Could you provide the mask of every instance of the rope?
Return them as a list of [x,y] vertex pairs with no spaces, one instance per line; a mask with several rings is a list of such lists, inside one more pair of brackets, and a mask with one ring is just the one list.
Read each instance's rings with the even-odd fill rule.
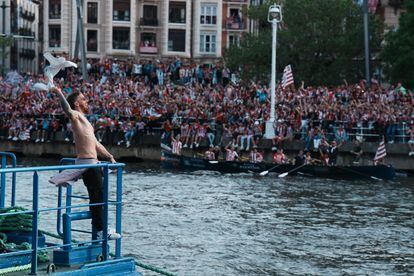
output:
[[136,260],[135,259],[135,264],[140,267],[154,272],[158,273],[162,275],[169,276],[174,276],[176,275],[169,272],[163,270],[154,266],[148,265],[140,262]]
[[28,265],[17,266],[11,267],[0,269],[0,275],[9,274],[7,273],[17,272],[30,269],[31,268],[31,264],[26,264]]
[[[13,231],[22,232],[32,232],[32,214],[14,214],[16,215],[0,216],[0,252],[14,252],[22,250],[29,250],[32,248],[30,243],[24,242],[19,245],[12,243],[7,243],[7,234],[3,232]],[[0,214],[4,214],[6,213],[11,214],[27,210],[21,207],[14,206],[12,207],[4,208],[0,209]],[[49,261],[49,257],[46,251],[40,249],[38,252],[38,261],[42,263]]]

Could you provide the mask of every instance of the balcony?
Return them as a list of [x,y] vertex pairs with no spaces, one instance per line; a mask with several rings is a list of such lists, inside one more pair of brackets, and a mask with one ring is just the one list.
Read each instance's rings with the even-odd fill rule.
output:
[[61,14],[60,11],[50,11],[49,14],[49,19],[59,19],[61,18]]
[[226,21],[226,29],[241,30],[243,30],[244,29],[244,25],[242,20],[240,19],[231,18],[227,18]]
[[56,48],[61,46],[61,44],[60,39],[50,39],[49,42],[49,47],[52,48]]
[[35,38],[35,32],[34,32],[29,28],[19,28],[18,30],[18,34],[22,36],[31,36],[31,37]]
[[22,10],[24,9],[21,7],[20,8],[20,15],[22,18],[32,22],[35,20],[35,13],[30,12],[26,10]]
[[143,54],[157,54],[158,52],[158,48],[155,46],[140,46],[139,48],[139,52]]
[[31,49],[27,49],[25,48],[20,50],[19,55],[20,57],[30,59],[34,59],[36,55],[36,54],[35,50]]
[[140,25],[143,26],[158,26],[158,19],[150,18],[140,18]]

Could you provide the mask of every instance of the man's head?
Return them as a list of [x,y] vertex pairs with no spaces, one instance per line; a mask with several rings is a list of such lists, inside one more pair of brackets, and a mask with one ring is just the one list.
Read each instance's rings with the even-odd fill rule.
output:
[[67,99],[68,102],[71,108],[78,111],[85,113],[88,111],[88,103],[86,99],[82,93],[78,92],[74,92],[68,96]]

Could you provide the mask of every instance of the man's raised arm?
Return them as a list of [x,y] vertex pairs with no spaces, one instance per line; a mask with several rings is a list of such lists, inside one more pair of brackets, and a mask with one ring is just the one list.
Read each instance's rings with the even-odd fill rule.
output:
[[61,106],[66,115],[72,120],[74,118],[75,114],[74,112],[67,101],[61,90],[56,87],[51,87],[49,90],[49,91],[58,95],[59,97]]

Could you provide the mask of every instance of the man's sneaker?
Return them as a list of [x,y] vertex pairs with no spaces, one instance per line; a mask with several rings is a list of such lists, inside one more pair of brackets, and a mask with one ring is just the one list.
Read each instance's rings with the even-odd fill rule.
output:
[[65,139],[66,142],[69,142],[70,140],[67,136]]
[[[109,229],[108,232],[108,240],[116,240],[121,238],[121,235],[118,233],[113,229]],[[103,239],[103,231],[98,231],[97,234],[97,239]]]

